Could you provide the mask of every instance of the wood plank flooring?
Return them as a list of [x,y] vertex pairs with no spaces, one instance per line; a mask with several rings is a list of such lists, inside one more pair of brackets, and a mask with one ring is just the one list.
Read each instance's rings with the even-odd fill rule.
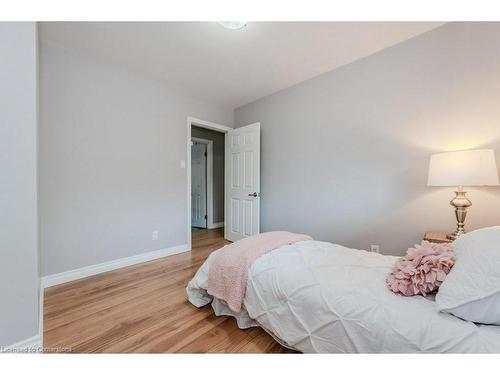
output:
[[239,330],[233,317],[215,317],[210,306],[197,309],[186,300],[185,287],[196,271],[210,253],[224,245],[223,229],[193,231],[193,251],[129,267],[46,289],[44,304],[44,348],[62,348],[66,351],[74,353],[269,353],[291,352],[274,341],[266,332],[259,328]]

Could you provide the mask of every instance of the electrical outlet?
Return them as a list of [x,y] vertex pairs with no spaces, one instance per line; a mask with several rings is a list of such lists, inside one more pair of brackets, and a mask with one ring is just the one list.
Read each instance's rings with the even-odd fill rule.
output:
[[153,231],[152,234],[152,240],[154,241],[158,240],[158,235],[159,235],[158,231]]
[[380,249],[379,245],[370,245],[370,251],[373,252],[380,253]]

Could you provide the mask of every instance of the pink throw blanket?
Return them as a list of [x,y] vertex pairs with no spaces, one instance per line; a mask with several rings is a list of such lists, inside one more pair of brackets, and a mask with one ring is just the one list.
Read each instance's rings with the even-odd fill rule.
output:
[[209,269],[208,282],[208,293],[217,298],[235,312],[240,312],[245,294],[246,290],[247,277],[249,268],[257,258],[267,253],[284,245],[291,244],[301,241],[312,240],[310,236],[282,231],[276,231],[274,232],[268,232],[245,238],[223,247],[213,254]]

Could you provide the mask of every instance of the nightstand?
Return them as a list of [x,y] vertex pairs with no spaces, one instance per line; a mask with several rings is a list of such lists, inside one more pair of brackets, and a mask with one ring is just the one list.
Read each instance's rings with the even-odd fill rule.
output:
[[453,240],[448,238],[446,233],[438,232],[426,232],[424,236],[423,240],[434,243],[449,243],[453,242]]

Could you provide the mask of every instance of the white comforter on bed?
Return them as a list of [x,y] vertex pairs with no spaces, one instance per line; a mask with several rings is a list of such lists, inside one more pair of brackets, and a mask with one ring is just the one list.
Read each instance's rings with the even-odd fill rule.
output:
[[247,328],[257,323],[284,345],[302,352],[339,353],[368,352],[383,353],[416,352],[500,352],[500,326],[479,325],[459,319],[449,314],[436,312],[433,298],[397,296],[388,290],[385,283],[385,278],[397,258],[359,250],[350,249],[329,243],[316,241],[304,241],[277,249],[257,259],[250,268],[243,312],[235,314],[206,293],[210,256],[187,287],[188,299],[198,307],[212,302],[216,314],[234,315],[240,328]]

